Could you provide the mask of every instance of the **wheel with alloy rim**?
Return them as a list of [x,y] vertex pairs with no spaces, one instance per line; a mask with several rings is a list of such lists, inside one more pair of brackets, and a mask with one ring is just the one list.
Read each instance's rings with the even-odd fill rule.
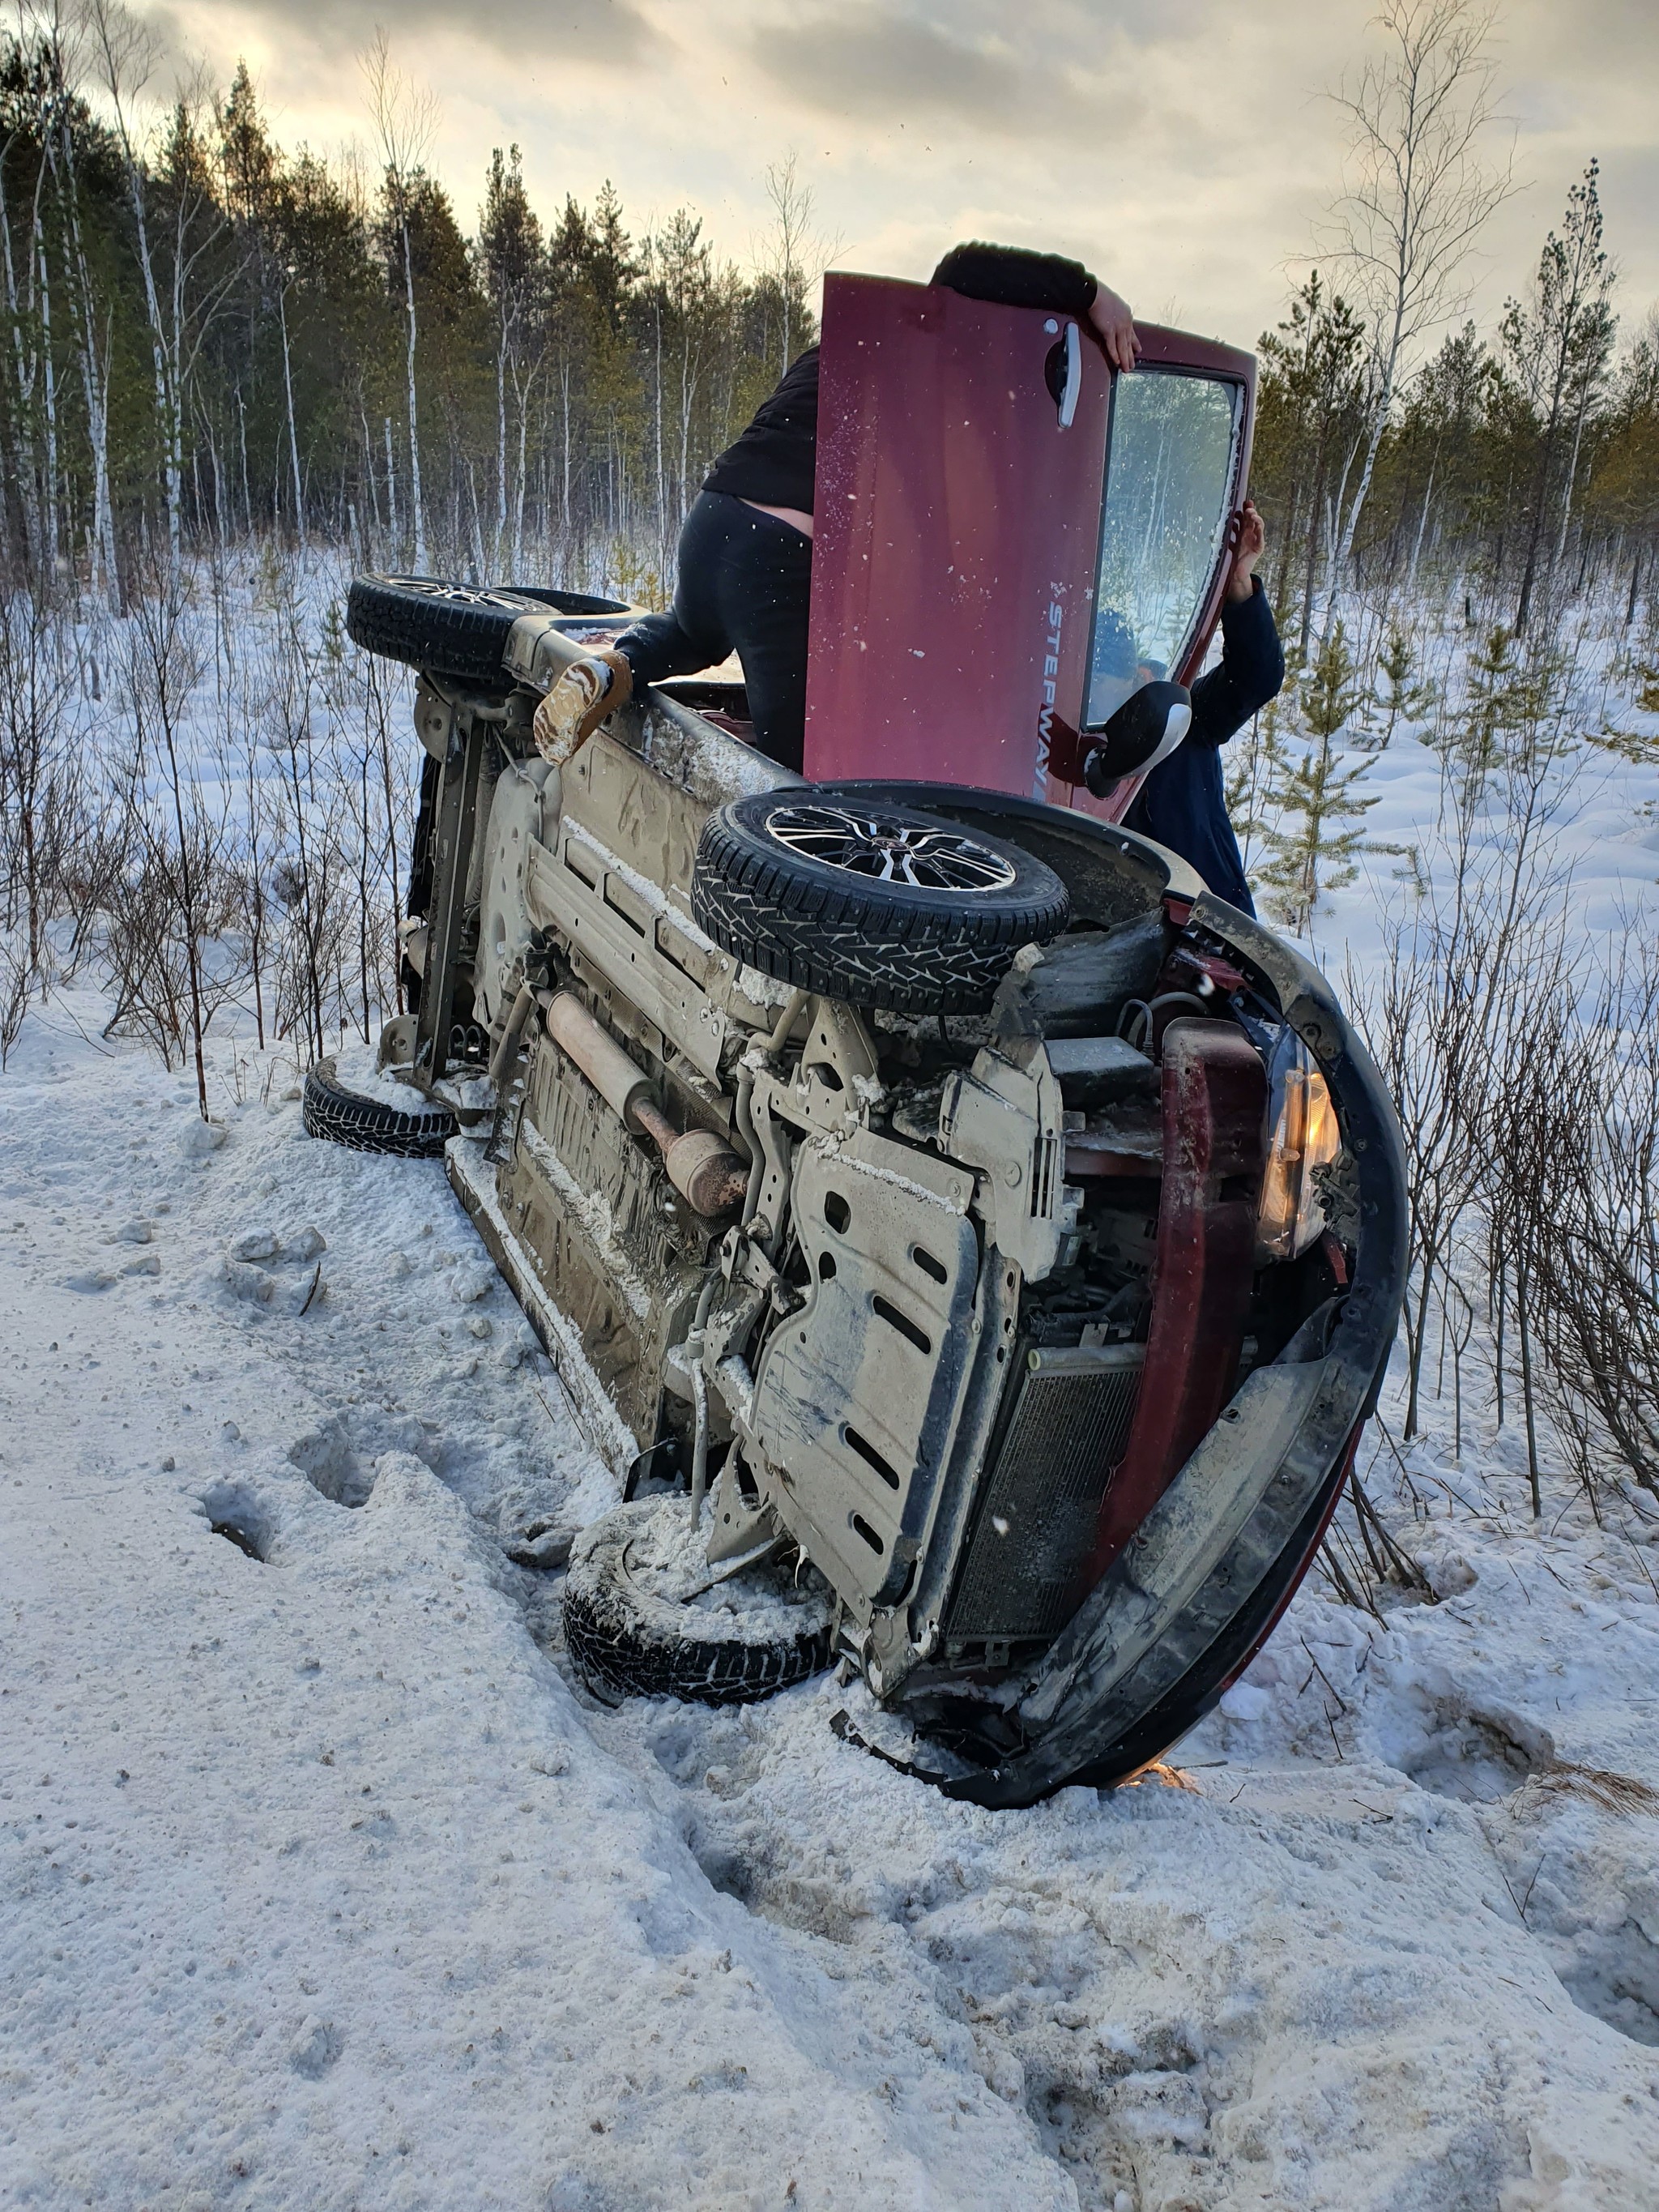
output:
[[347,597],[347,633],[362,649],[446,677],[503,690],[513,680],[503,668],[503,655],[514,624],[525,616],[556,614],[600,620],[625,617],[630,611],[624,602],[590,595],[524,586],[477,586],[439,579],[372,573],[355,577]]
[[816,796],[810,789],[754,794],[732,802],[709,817],[700,842],[692,886],[693,916],[721,948],[779,981],[864,1006],[917,1014],[981,1012],[1022,945],[1047,942],[1065,927],[1070,911],[1066,887],[1050,868],[1021,848],[915,808]]
[[775,1559],[750,1566],[731,1579],[715,1580],[707,1564],[705,1542],[691,1528],[689,1499],[679,1494],[623,1504],[583,1532],[574,1546],[562,1601],[567,1646],[582,1678],[599,1694],[665,1696],[706,1704],[754,1703],[823,1670],[830,1662],[834,1600],[827,1584],[810,1566]]

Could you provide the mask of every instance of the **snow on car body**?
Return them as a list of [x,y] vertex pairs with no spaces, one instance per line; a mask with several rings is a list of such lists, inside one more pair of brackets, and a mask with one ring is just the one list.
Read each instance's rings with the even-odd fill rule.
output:
[[[1176,857],[1115,824],[1161,735],[1135,720],[1147,679],[1197,671],[1218,612],[1229,517],[1244,487],[1255,376],[1249,357],[1165,331],[1148,333],[1147,368],[1121,381],[1064,319],[875,279],[828,280],[805,778],[746,745],[743,688],[715,678],[665,684],[620,712],[560,771],[537,756],[529,727],[538,697],[628,611],[591,600],[359,580],[353,634],[422,668],[415,720],[428,756],[410,895],[417,1012],[392,1025],[382,1051],[474,1125],[447,1147],[450,1176],[564,1376],[585,1425],[640,1502],[579,1549],[568,1610],[573,1653],[593,1679],[697,1696],[758,1695],[842,1650],[933,1746],[941,1786],[985,1802],[1025,1802],[1067,1780],[1115,1781],[1158,1754],[1212,1704],[1262,1641],[1314,1554],[1381,1374],[1397,1320],[1404,1224],[1398,1130],[1373,1070],[1322,976],[1270,932],[1214,898]],[[782,1552],[823,1578],[817,1625],[726,1638],[705,1608]],[[645,1585],[663,1547],[653,1483],[713,1480],[692,1574]],[[1093,798],[1084,764],[1100,745],[1130,772]]]

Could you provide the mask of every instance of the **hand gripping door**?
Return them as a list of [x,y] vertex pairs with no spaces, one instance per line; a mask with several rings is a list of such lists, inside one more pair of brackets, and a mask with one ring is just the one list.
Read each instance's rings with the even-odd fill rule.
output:
[[947,289],[838,274],[825,280],[805,773],[813,781],[872,776],[948,781],[1064,803],[1079,772],[1076,734],[1085,695],[1111,376],[1094,336],[1066,316],[970,300]]

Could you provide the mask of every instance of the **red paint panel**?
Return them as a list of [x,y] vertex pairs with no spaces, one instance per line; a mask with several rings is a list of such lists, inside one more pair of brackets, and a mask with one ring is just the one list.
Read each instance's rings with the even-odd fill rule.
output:
[[1091,1585],[1115,1558],[1220,1413],[1234,1389],[1252,1285],[1256,1218],[1264,1158],[1267,1079],[1261,1060],[1243,1032],[1230,1024],[1184,1017],[1170,1024],[1163,1041],[1162,1110],[1164,1152],[1148,1343],[1136,1413],[1125,1456],[1106,1491],[1089,1582]]
[[1079,389],[1068,428],[1044,376],[1050,349],[1065,343],[1066,317],[970,300],[947,289],[839,274],[825,279],[805,772],[811,779],[922,777],[1066,801],[1044,773],[1046,743],[1055,720],[1074,731],[1081,711],[1103,472],[1111,372],[1086,328],[1079,330]]
[[[805,763],[810,778],[936,778],[1035,796],[1121,820],[1139,786],[1133,779],[1098,801],[1081,785],[1083,717],[1113,376],[1086,326],[1079,326],[1079,388],[1070,424],[1063,427],[1044,372],[1051,349],[1065,341],[1068,318],[968,300],[945,289],[839,274],[825,279]],[[1245,497],[1254,415],[1255,364],[1250,354],[1183,332],[1139,324],[1143,368],[1221,380],[1238,389],[1240,410],[1229,504]],[[1189,683],[1200,669],[1219,616],[1228,559],[1218,549],[1177,678]]]

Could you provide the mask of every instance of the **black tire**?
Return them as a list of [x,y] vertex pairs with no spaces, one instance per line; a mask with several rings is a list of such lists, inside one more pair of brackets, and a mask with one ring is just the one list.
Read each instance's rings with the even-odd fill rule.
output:
[[[567,1646],[580,1673],[594,1690],[617,1695],[670,1696],[686,1702],[720,1705],[760,1701],[821,1671],[830,1663],[834,1599],[823,1586],[798,1585],[781,1567],[750,1568],[740,1579],[748,1608],[740,1622],[731,1613],[677,1602],[659,1594],[648,1574],[630,1571],[630,1551],[659,1514],[688,1517],[689,1500],[678,1493],[623,1504],[584,1531],[574,1545],[562,1599]],[[752,1603],[763,1577],[768,1577],[774,1602],[758,1614]]]
[[353,579],[347,599],[347,630],[353,641],[366,650],[446,677],[505,690],[514,680],[504,672],[502,656],[513,624],[527,613],[600,617],[625,615],[630,611],[625,603],[590,595],[522,586],[473,586],[428,578],[369,573]]
[[302,1123],[307,1134],[357,1151],[422,1159],[441,1158],[447,1140],[458,1133],[457,1117],[449,1108],[433,1103],[409,1112],[346,1088],[337,1079],[332,1058],[314,1065],[306,1074],[302,1093]]
[[[717,810],[704,824],[694,872],[691,908],[697,922],[723,950],[781,981],[860,1005],[916,1015],[983,1011],[1020,946],[1048,941],[1066,926],[1070,908],[1066,887],[1051,868],[1018,848],[918,810],[863,799],[854,804],[807,787],[746,795]],[[902,866],[905,879],[885,878],[870,870]]]

